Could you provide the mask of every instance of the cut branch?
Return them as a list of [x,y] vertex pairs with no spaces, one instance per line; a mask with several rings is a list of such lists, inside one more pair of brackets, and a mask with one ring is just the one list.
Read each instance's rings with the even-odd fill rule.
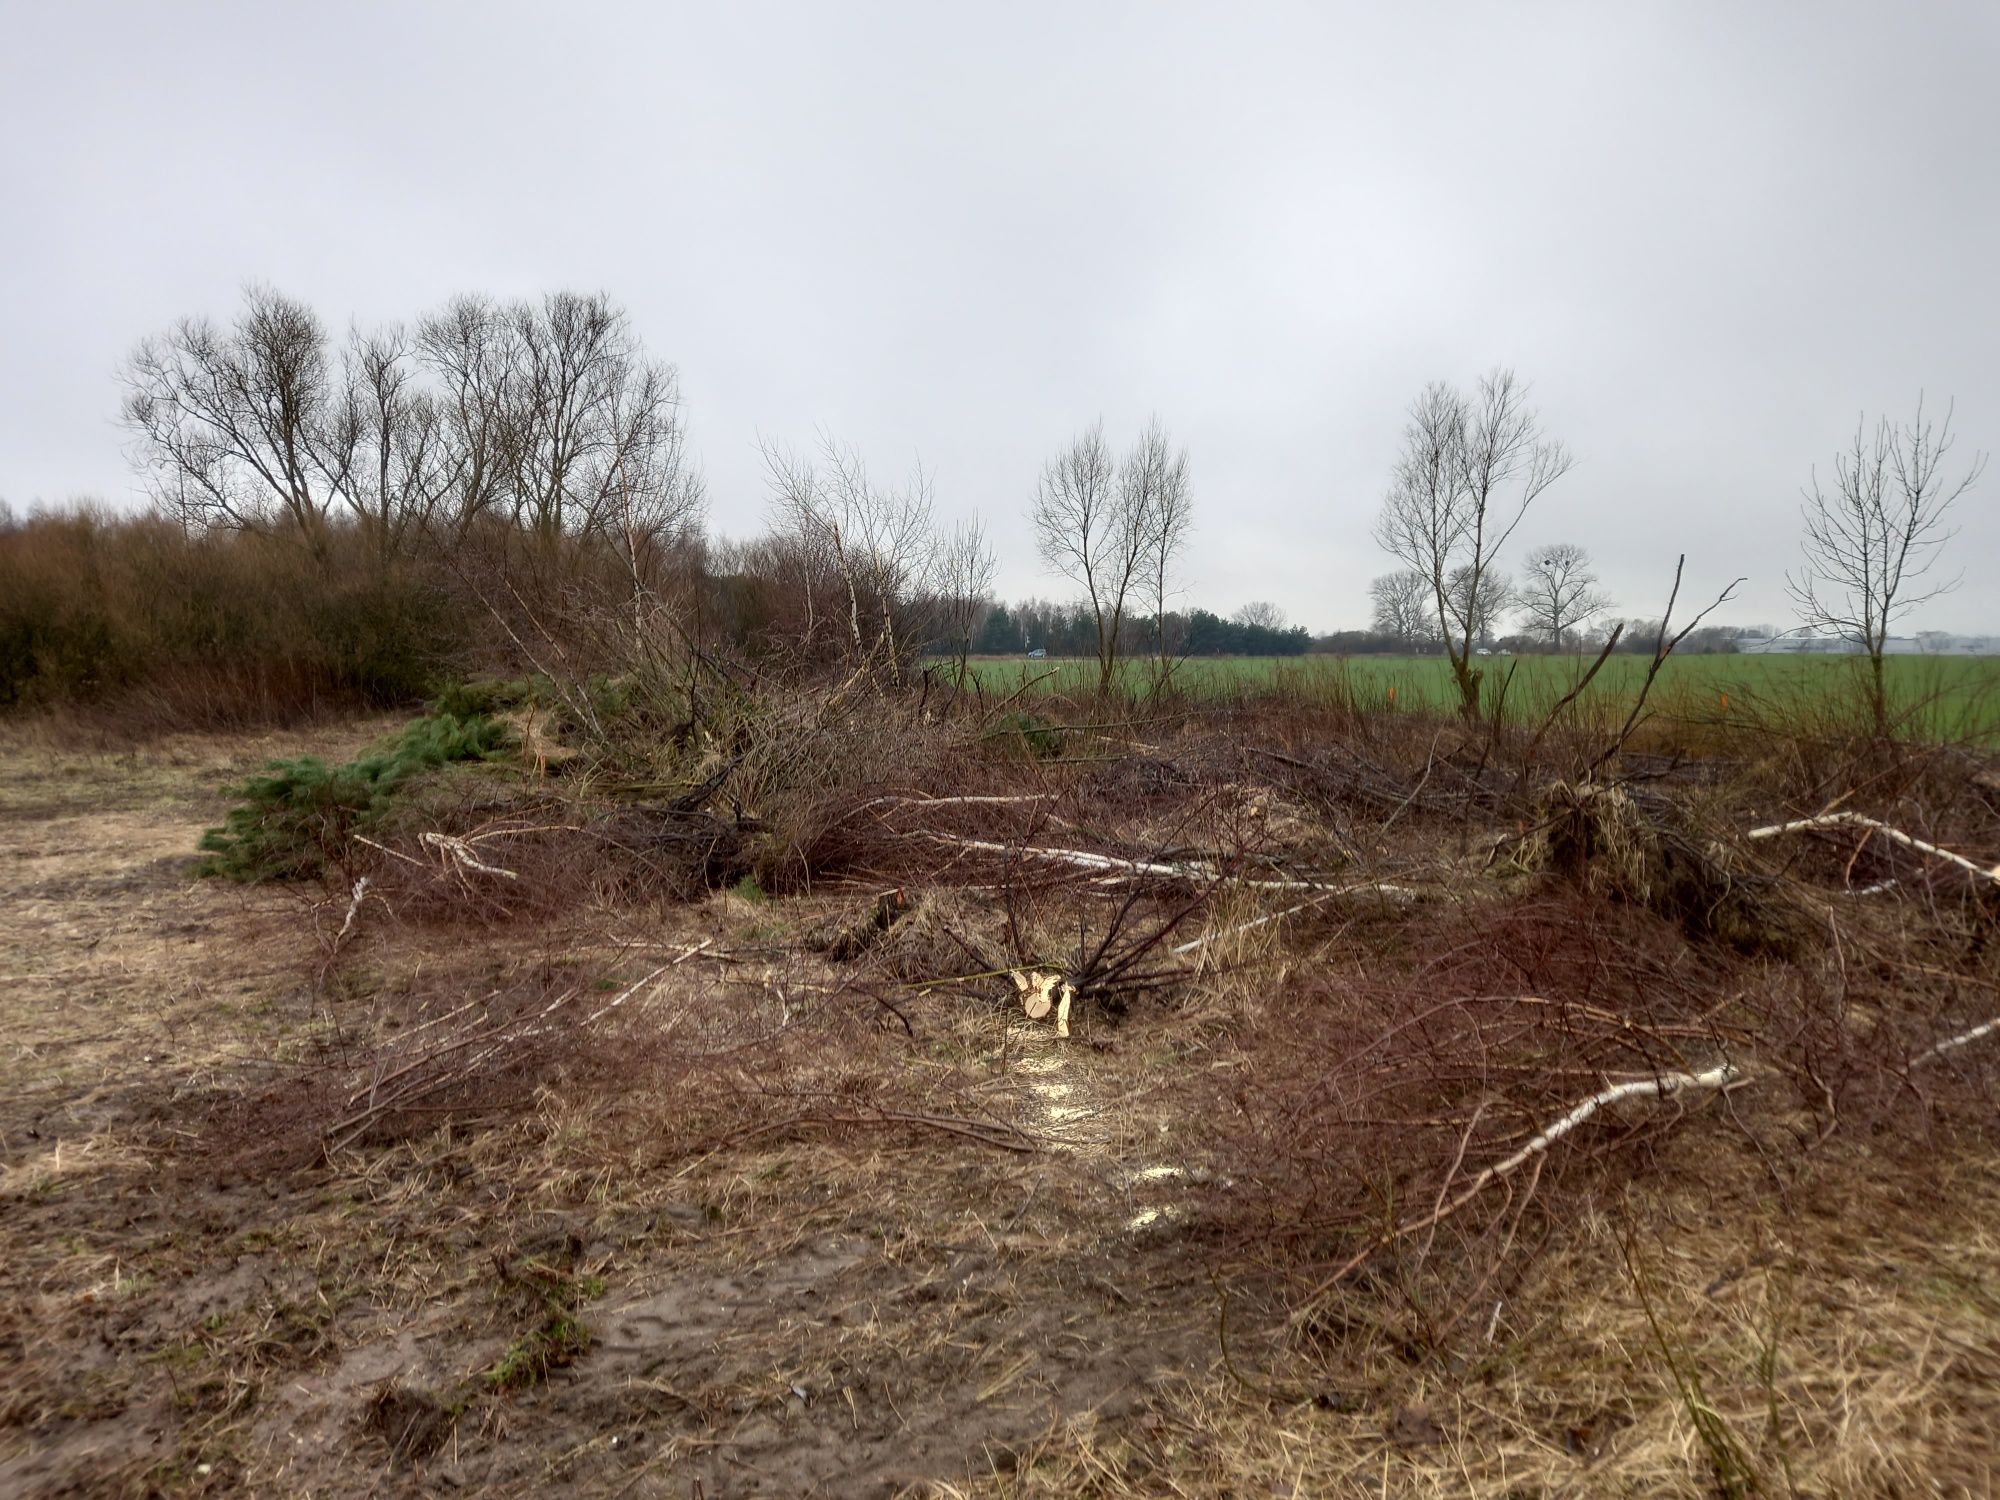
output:
[[1985,867],[1964,856],[1913,836],[1880,821],[1852,811],[1837,811],[1808,818],[1756,828],[1748,831],[1745,837],[1752,840],[1762,840],[1788,833],[1840,826],[1848,826],[1865,828],[1910,848],[1954,864],[1983,879],[2000,884],[2000,866]]
[[466,840],[435,832],[424,832],[420,837],[420,842],[439,851],[447,860],[461,870],[514,880],[520,878],[513,871],[484,862]]

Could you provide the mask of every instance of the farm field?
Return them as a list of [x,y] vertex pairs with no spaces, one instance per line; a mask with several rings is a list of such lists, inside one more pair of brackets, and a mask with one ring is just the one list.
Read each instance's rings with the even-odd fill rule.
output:
[[[1846,656],[1708,654],[1675,656],[1664,667],[1652,701],[1658,711],[1704,722],[1794,717],[1800,710],[1854,700],[1866,662]],[[1448,661],[1439,656],[1300,657],[1197,658],[1184,661],[1173,672],[1174,683],[1197,698],[1231,696],[1279,684],[1311,695],[1353,695],[1358,705],[1380,709],[1449,710],[1457,701]],[[1886,666],[1893,700],[1915,716],[1919,737],[1942,740],[1989,738],[2000,731],[2000,657],[1889,657]],[[1590,661],[1572,656],[1496,656],[1482,659],[1489,697],[1505,683],[1507,715],[1516,721],[1541,714],[1571,689]],[[1036,659],[974,657],[971,667],[987,692],[1088,690],[1095,682],[1096,663],[1081,658]],[[1620,654],[1607,661],[1583,696],[1585,703],[1627,700],[1642,682],[1649,663],[1646,657]],[[1148,681],[1149,665],[1133,661],[1120,668],[1123,681],[1137,687]]]

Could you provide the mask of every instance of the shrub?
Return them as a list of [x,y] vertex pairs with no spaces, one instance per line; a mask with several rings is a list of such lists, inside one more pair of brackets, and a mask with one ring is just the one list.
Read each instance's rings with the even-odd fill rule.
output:
[[449,684],[437,694],[432,709],[433,714],[454,716],[462,719],[491,716],[505,711],[522,708],[546,701],[552,690],[545,679],[529,677],[514,679],[477,679]]
[[509,744],[505,728],[489,718],[438,714],[415,720],[394,743],[345,764],[330,766],[312,756],[272,761],[263,772],[228,790],[242,802],[202,838],[200,847],[208,856],[199,866],[199,873],[246,881],[317,877],[342,860],[353,835],[377,823],[392,806],[399,790],[415,775],[454,761],[488,758]]
[[87,505],[0,525],[0,708],[109,703],[138,710],[148,722],[218,727],[299,716],[329,705],[382,707],[415,702],[468,651],[464,609],[453,610],[443,588],[414,560],[383,562],[352,529],[331,529],[314,550],[293,537],[251,532],[188,533],[161,516],[122,516]]

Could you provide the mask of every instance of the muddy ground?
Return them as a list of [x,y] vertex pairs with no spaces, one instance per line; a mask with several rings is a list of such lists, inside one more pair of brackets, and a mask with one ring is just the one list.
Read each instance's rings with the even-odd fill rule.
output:
[[[787,1063],[812,1079],[756,1108],[718,1105],[703,1080],[649,1068],[644,1051],[544,1069],[485,1118],[456,1106],[442,1126],[300,1154],[287,1135],[320,1076],[368,1026],[418,1027],[469,996],[569,981],[594,996],[671,963],[617,1018],[620,1037],[802,1013],[840,977],[800,936],[855,906],[857,890],[775,902],[743,890],[501,926],[434,927],[373,906],[328,963],[345,908],[341,886],[237,886],[190,873],[195,840],[227,807],[220,786],[275,753],[346,754],[394,725],[376,720],[282,734],[98,748],[28,727],[7,739],[0,809],[0,1491],[8,1494],[1177,1495],[1992,1494],[2000,1426],[2000,1178],[1976,1142],[1918,1154],[1835,1136],[1804,1166],[1771,1164],[1772,1142],[1812,1133],[1800,1120],[1690,1129],[1650,1144],[1641,1189],[1627,1175],[1559,1226],[1495,1302],[1485,1336],[1448,1360],[1354,1328],[1329,1347],[1296,1336],[1296,1286],[1267,1244],[1213,1227],[1232,1167],[1216,1101],[1257,1082],[1258,994],[1348,939],[1323,931],[1249,985],[1117,1017],[1081,1013],[1067,1040],[993,990],[920,989],[850,1012],[865,1041]],[[841,1083],[891,1068],[908,1084],[895,1108]]]

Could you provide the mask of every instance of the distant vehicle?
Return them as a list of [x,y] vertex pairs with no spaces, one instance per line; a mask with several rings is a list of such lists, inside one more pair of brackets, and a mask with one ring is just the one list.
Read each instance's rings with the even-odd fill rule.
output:
[[1045,648],[1035,648],[1029,650],[1026,654],[1028,659],[1039,659],[1046,658],[1047,652]]

